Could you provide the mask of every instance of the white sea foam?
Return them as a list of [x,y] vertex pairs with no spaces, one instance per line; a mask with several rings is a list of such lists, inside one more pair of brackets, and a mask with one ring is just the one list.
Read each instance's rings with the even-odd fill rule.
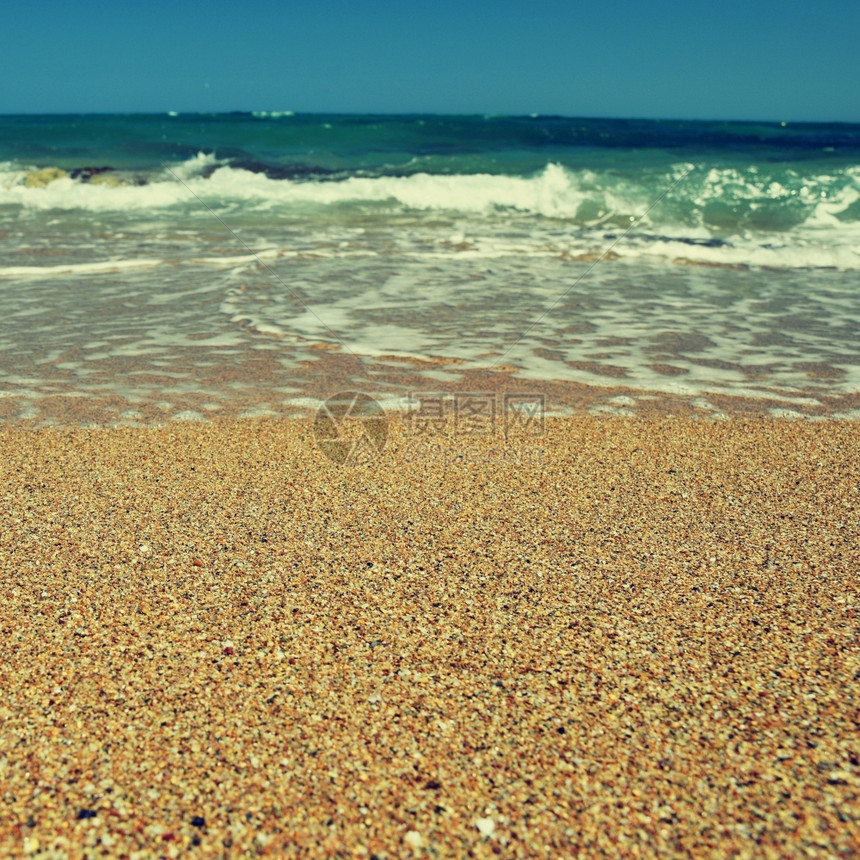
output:
[[242,255],[194,258],[191,262],[206,265],[224,267],[240,266],[283,257],[295,256],[298,252],[274,248],[269,248]]
[[15,278],[40,278],[71,274],[102,274],[132,269],[152,268],[163,264],[163,260],[153,259],[127,259],[125,260],[112,260],[96,262],[62,264],[54,266],[16,266],[0,267],[0,277]]
[[[823,202],[836,213],[857,200],[859,171],[846,170],[848,196],[829,198],[825,189],[834,184],[834,177],[825,175],[808,178],[800,189],[789,189],[778,182],[758,179],[733,168],[712,168],[700,176],[691,164],[679,164],[671,167],[662,187],[652,187],[609,173],[599,175],[589,169],[574,171],[552,163],[531,177],[482,174],[432,175],[424,173],[401,177],[353,178],[338,182],[297,182],[285,179],[275,180],[234,167],[210,153],[200,153],[184,162],[165,167],[165,178],[194,179],[218,166],[208,185],[211,193],[234,195],[239,199],[305,200],[323,203],[363,200],[395,200],[416,209],[441,208],[473,212],[492,207],[513,208],[538,214],[572,218],[583,201],[606,203],[615,214],[642,213],[641,204],[653,204],[661,191],[687,195],[702,208],[709,202],[724,200],[756,202],[796,198],[813,205]],[[6,162],[0,165],[0,186],[7,191],[21,181],[32,168]],[[143,202],[152,194],[151,187],[158,181],[136,188]],[[107,186],[96,186],[104,193],[113,193],[118,189]],[[147,202],[158,204],[157,197]]]
[[171,178],[178,179],[186,181],[198,176],[206,170],[226,163],[219,159],[212,153],[207,153],[199,152],[196,156],[178,164],[163,168],[166,174]]
[[[391,232],[402,251],[414,236],[416,253],[424,253],[430,243],[435,253],[491,257],[513,253],[536,255],[598,256],[609,250],[627,261],[645,258],[711,265],[860,270],[860,220],[854,215],[860,203],[860,168],[846,170],[837,177],[826,174],[776,181],[751,169],[713,168],[698,174],[687,164],[674,164],[653,187],[633,179],[584,169],[577,172],[552,163],[533,176],[415,174],[410,176],[352,177],[342,181],[302,181],[279,179],[233,167],[211,154],[202,154],[166,169],[147,184],[110,186],[59,178],[40,188],[26,185],[29,170],[7,163],[0,166],[0,207],[20,206],[21,216],[73,212],[141,219],[157,233],[194,234],[187,227],[211,222],[213,211],[231,230],[238,220],[253,216],[276,224],[280,218],[302,219],[309,235],[328,231],[339,248],[316,247],[313,252],[324,255],[345,253],[344,244],[356,239],[355,227],[371,218],[402,218]],[[425,216],[457,219],[459,228],[441,237]],[[244,262],[237,257],[190,254],[192,259],[212,265]],[[278,255],[293,253],[300,249],[280,248]],[[367,246],[352,252],[373,253]],[[730,226],[715,226],[723,217]],[[784,216],[787,226],[776,229]]]
[[346,203],[391,203],[413,210],[440,210],[473,213],[507,209],[552,217],[573,218],[588,195],[577,187],[576,177],[557,165],[550,165],[540,174],[531,178],[482,175],[435,176],[419,174],[406,177],[352,178],[338,182],[304,182],[271,179],[262,174],[224,166],[219,167],[206,179],[199,174],[220,164],[212,155],[201,155],[165,170],[165,179],[144,185],[110,186],[82,183],[66,177],[54,180],[44,187],[30,188],[23,183],[28,171],[8,169],[0,174],[0,205],[16,204],[35,210],[81,209],[95,212],[155,210],[192,203],[197,199],[210,203],[244,202],[265,208],[303,204],[328,206]]
[[225,160],[203,151],[187,161],[164,167],[163,174],[145,185],[103,185],[60,178],[42,187],[28,187],[24,180],[36,168],[0,162],[0,204],[17,204],[42,209],[84,208],[94,210],[155,209],[188,201],[188,189],[176,188],[177,179],[205,198],[273,204],[310,203],[325,205],[360,202],[393,202],[414,210],[448,210],[471,213],[493,210],[511,210],[596,224],[614,218],[618,224],[647,215],[645,222],[650,224],[657,215],[666,221],[666,203],[682,204],[684,200],[704,213],[709,205],[728,202],[747,205],[752,212],[766,203],[791,204],[803,209],[801,221],[829,226],[860,198],[860,168],[846,170],[840,179],[826,174],[804,178],[797,188],[733,168],[712,168],[701,174],[690,164],[674,164],[660,181],[652,177],[653,185],[609,173],[599,174],[587,169],[573,171],[552,162],[532,177],[479,174],[434,175],[422,173],[406,176],[352,177],[342,181],[299,181],[269,178],[264,174],[233,167]]
[[79,182],[67,177],[54,180],[42,188],[32,188],[25,185],[22,180],[26,177],[26,172],[20,171],[0,178],[0,206],[19,205],[26,210],[44,211],[81,210],[92,212],[125,212],[142,211],[186,204],[189,200],[189,190],[178,181],[153,182],[145,186],[123,185],[115,187]]

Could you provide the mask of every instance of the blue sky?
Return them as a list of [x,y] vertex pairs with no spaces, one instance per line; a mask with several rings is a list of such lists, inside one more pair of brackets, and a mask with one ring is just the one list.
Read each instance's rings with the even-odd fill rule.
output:
[[591,2],[452,0],[418,3],[377,0],[267,0],[188,2],[184,0],[5,0],[0,35],[0,112],[125,112],[267,110],[338,112],[549,113],[575,116],[860,121],[860,3],[855,0],[724,0],[608,0]]

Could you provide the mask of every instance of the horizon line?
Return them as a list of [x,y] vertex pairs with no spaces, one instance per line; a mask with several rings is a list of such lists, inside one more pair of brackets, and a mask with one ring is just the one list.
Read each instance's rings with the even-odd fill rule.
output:
[[613,115],[580,115],[549,112],[520,112],[508,113],[469,111],[458,112],[430,111],[306,111],[255,109],[232,109],[228,110],[185,110],[109,111],[55,111],[43,112],[33,111],[0,113],[1,118],[21,117],[144,116],[163,116],[173,118],[184,116],[239,116],[270,115],[258,118],[286,119],[292,116],[395,117],[424,116],[447,117],[480,117],[486,119],[552,119],[602,121],[673,122],[697,122],[750,123],[782,126],[795,125],[860,125],[860,120],[806,120],[752,118],[657,116],[633,115],[629,116]]

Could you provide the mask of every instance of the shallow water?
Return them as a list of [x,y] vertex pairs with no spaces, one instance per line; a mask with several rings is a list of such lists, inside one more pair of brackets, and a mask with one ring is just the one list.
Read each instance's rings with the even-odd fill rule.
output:
[[[501,370],[524,382],[579,384],[697,398],[723,394],[811,408],[860,393],[860,129],[850,126],[788,128],[686,123],[672,126],[537,118],[328,118],[249,116],[222,117],[0,118],[0,310],[0,393],[6,416],[40,416],[42,398],[114,398],[117,411],[182,395],[216,405],[269,385],[266,407],[278,411],[300,392],[323,396],[329,380],[319,361],[354,360],[351,381],[374,387],[370,366],[410,367],[409,384],[456,386],[464,372]],[[72,168],[95,164],[118,168],[73,174]]]

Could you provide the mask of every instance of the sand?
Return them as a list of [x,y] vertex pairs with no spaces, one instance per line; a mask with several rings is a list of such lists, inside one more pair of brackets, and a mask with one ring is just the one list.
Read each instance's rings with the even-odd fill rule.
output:
[[0,429],[0,855],[52,857],[330,857],[857,856],[860,852],[860,428],[851,422],[718,421],[581,416],[547,421],[544,435],[415,438],[395,420],[383,456],[355,466],[335,466],[314,444],[309,421],[266,420],[111,429]]

